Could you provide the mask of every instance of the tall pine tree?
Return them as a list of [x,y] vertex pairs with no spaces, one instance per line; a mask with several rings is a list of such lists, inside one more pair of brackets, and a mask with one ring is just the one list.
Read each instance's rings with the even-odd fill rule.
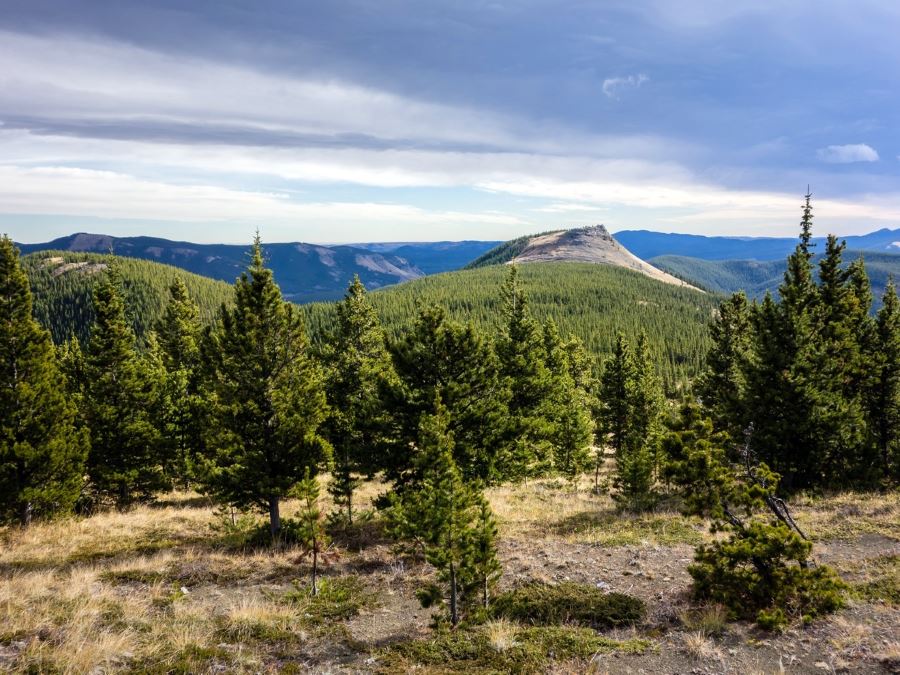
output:
[[27,276],[20,266],[18,250],[6,235],[0,238],[0,522],[17,522],[26,527],[32,519],[70,510],[80,493],[87,446],[87,434],[76,426],[76,408],[66,398],[65,379],[56,363],[56,353],[49,334],[33,319],[31,293]]
[[883,475],[894,481],[900,480],[900,304],[893,280],[889,281],[884,293],[882,305],[876,317],[877,327],[870,356],[873,375],[867,392],[869,417],[869,426]]
[[348,523],[353,521],[353,494],[359,482],[359,474],[372,474],[381,468],[382,456],[387,450],[390,418],[386,403],[387,394],[396,382],[396,377],[377,313],[367,298],[365,288],[356,275],[344,298],[337,306],[337,324],[326,348],[324,361],[328,366],[327,392],[331,412],[323,428],[334,449],[333,477],[329,490],[338,506],[345,511]]
[[135,335],[127,318],[119,271],[114,261],[94,289],[93,300],[94,320],[85,362],[84,418],[92,436],[87,468],[93,493],[102,502],[111,502],[122,509],[137,501],[146,501],[167,485],[162,469],[162,460],[159,450],[159,436],[152,417],[153,402],[156,396],[155,383],[145,363],[136,350]]
[[291,488],[304,477],[308,467],[312,476],[330,457],[330,447],[318,431],[327,411],[322,372],[309,352],[308,341],[300,313],[292,306],[285,303],[269,269],[264,264],[261,243],[258,234],[254,241],[249,269],[236,281],[234,307],[223,307],[218,325],[211,331],[204,351],[214,400],[207,451],[202,473],[203,487],[221,502],[244,508],[257,508],[268,513],[273,541],[277,540],[281,529],[280,504]]

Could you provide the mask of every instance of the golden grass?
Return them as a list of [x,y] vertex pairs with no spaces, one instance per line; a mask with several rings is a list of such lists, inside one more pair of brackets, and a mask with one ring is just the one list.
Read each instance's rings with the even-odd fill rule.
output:
[[878,535],[900,541],[900,492],[895,491],[886,493],[867,493],[849,492],[832,495],[823,498],[802,496],[796,498],[792,501],[797,522],[813,540],[823,540],[851,539],[867,534]]

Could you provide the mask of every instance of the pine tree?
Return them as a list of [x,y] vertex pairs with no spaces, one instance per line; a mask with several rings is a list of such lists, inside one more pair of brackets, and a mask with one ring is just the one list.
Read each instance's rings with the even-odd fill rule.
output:
[[551,459],[546,456],[551,427],[546,415],[546,403],[554,385],[545,361],[546,355],[540,328],[529,310],[527,295],[520,280],[517,267],[511,266],[501,290],[505,311],[506,323],[496,348],[499,359],[501,375],[507,380],[511,395],[509,402],[509,454],[508,465],[516,467],[517,477],[525,478],[549,464]]
[[481,607],[487,609],[489,605],[491,592],[501,574],[502,568],[497,556],[496,543],[498,535],[498,529],[495,517],[488,502],[483,495],[477,494],[476,499],[478,511],[472,534],[472,559],[471,572],[472,580],[471,584],[478,592],[471,594],[479,597]]
[[439,397],[449,412],[450,431],[454,437],[454,461],[467,480],[496,481],[509,476],[501,454],[505,441],[503,433],[509,393],[499,376],[497,360],[491,345],[470,324],[465,326],[448,320],[443,309],[432,306],[421,308],[414,326],[393,348],[396,371],[399,377],[399,386],[394,388],[391,405],[397,427],[395,443],[391,452],[386,454],[384,467],[387,476],[399,486],[408,479],[410,470],[414,469],[410,462],[409,447],[416,440],[421,416],[432,411],[435,397]]
[[555,323],[550,319],[545,323],[544,334],[545,357],[551,380],[550,393],[545,401],[543,413],[549,424],[549,442],[553,451],[555,469],[573,481],[584,472],[590,458],[590,448],[593,437],[593,421],[591,415],[591,394],[578,384],[576,377],[586,386],[585,363],[573,362],[580,357],[577,344],[563,343]]
[[716,317],[709,328],[713,344],[706,357],[706,368],[698,380],[696,389],[706,408],[719,428],[726,429],[733,438],[739,438],[747,425],[749,412],[745,408],[747,396],[746,372],[751,354],[750,310],[744,293],[737,293],[721,304]]
[[223,503],[243,508],[257,508],[268,513],[273,541],[277,541],[281,528],[280,503],[291,487],[304,477],[307,467],[313,475],[330,457],[330,448],[319,432],[327,410],[321,370],[310,355],[306,334],[300,314],[294,307],[285,303],[269,269],[264,266],[261,244],[258,235],[254,241],[250,266],[235,283],[235,299],[233,308],[222,307],[219,324],[210,333],[204,349],[208,375],[214,398],[207,453],[201,474],[204,488]]
[[29,525],[33,517],[42,517],[71,510],[81,490],[87,445],[87,435],[77,427],[75,406],[66,398],[65,379],[56,362],[56,354],[49,334],[32,317],[32,298],[27,276],[20,266],[18,250],[6,235],[0,239],[0,522],[16,521],[23,526]]
[[169,288],[170,298],[163,315],[156,327],[156,334],[148,339],[148,350],[158,373],[159,391],[156,407],[156,418],[168,475],[186,486],[190,483],[192,458],[203,453],[204,422],[209,410],[209,398],[204,388],[200,346],[202,335],[199,307],[189,296],[187,287],[178,276]]
[[867,394],[868,403],[869,425],[880,465],[884,476],[895,481],[900,480],[900,302],[893,281],[890,280],[883,296],[882,306],[876,317],[877,325],[874,340],[874,348],[869,355],[873,375]]
[[394,532],[401,537],[418,541],[422,546],[426,560],[437,569],[439,580],[447,585],[446,592],[432,587],[420,590],[419,598],[426,607],[443,597],[449,598],[451,624],[458,625],[461,616],[462,594],[465,586],[477,577],[475,535],[478,529],[480,505],[475,494],[464,482],[453,458],[453,439],[449,429],[448,413],[438,397],[435,403],[434,414],[424,414],[421,422],[417,461],[417,482],[405,491],[393,509]]
[[91,435],[91,446],[87,466],[92,490],[100,501],[111,501],[119,508],[124,508],[136,501],[146,501],[166,486],[159,449],[159,436],[152,418],[152,405],[156,395],[154,380],[145,363],[136,351],[134,334],[127,318],[118,269],[114,261],[95,287],[93,307],[95,318],[85,361],[84,418]]
[[298,517],[300,527],[298,533],[299,543],[312,558],[311,571],[311,596],[318,596],[318,569],[319,557],[328,545],[328,538],[324,525],[324,518],[319,505],[320,490],[318,480],[310,472],[308,465],[305,470],[303,479],[291,490],[293,496],[301,501],[301,508]]
[[378,317],[367,296],[359,277],[355,275],[344,298],[337,306],[337,324],[327,346],[323,361],[328,364],[327,395],[331,411],[323,429],[334,449],[333,477],[329,490],[337,505],[346,511],[347,522],[353,523],[353,494],[359,483],[358,474],[374,474],[381,466],[382,456],[387,450],[390,418],[386,403],[387,392],[396,385],[396,377]]

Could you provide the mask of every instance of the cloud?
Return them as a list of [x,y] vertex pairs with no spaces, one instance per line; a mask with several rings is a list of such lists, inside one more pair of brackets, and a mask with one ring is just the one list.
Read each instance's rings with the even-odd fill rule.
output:
[[603,93],[609,98],[615,99],[619,99],[622,92],[627,89],[638,88],[643,84],[649,80],[649,77],[643,74],[631,75],[625,77],[620,77],[608,78],[603,81],[602,88]]
[[861,162],[875,162],[879,160],[879,156],[876,150],[867,144],[848,144],[844,145],[831,145],[817,151],[817,156],[819,160],[829,163],[838,164],[843,164]]

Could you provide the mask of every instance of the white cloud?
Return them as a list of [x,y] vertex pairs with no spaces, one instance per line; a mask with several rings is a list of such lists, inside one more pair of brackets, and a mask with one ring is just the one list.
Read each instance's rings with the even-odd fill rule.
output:
[[620,99],[621,91],[631,88],[638,88],[643,84],[649,80],[649,77],[643,74],[631,75],[625,77],[618,77],[608,78],[603,81],[602,88],[603,93],[608,97],[614,99]]
[[831,145],[817,151],[817,157],[822,161],[829,163],[841,164],[861,162],[875,162],[879,160],[879,156],[876,150],[867,144],[847,144],[845,145]]

